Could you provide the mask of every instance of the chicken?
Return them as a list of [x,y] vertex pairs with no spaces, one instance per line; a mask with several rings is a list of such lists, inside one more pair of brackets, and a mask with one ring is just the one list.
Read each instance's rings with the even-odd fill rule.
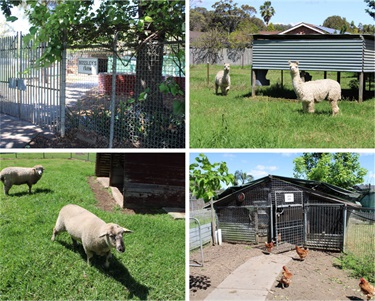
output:
[[272,250],[274,246],[274,242],[272,241],[269,243],[265,242],[265,247],[267,251],[267,252],[271,253]]
[[296,245],[295,249],[301,260],[304,260],[308,254],[308,250],[309,251],[307,248],[303,248],[299,247]]
[[282,277],[279,282],[281,283],[282,288],[289,287],[289,286],[291,283],[292,282],[291,279],[293,275],[287,268],[286,266],[281,267],[283,268]]
[[368,301],[369,300],[375,295],[375,290],[374,286],[371,285],[366,279],[362,278],[360,278],[360,282],[359,285],[363,294],[366,295]]
[[281,241],[281,233],[278,233],[278,235],[277,242],[280,243]]

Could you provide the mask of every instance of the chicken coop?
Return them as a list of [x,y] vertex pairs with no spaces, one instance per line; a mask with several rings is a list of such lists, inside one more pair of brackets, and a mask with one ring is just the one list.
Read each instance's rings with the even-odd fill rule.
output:
[[223,241],[256,244],[275,240],[279,252],[291,250],[296,245],[304,245],[308,247],[319,249],[342,251],[344,247],[346,226],[350,212],[349,208],[360,208],[359,200],[361,195],[326,183],[269,175],[269,176],[256,180],[242,186],[230,187],[220,194],[214,204],[219,228],[221,229]]

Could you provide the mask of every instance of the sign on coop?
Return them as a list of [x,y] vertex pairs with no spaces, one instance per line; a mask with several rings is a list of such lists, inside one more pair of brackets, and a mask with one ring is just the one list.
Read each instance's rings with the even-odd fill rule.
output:
[[84,74],[88,74],[97,75],[98,69],[98,59],[96,58],[80,58],[78,61],[78,73]]

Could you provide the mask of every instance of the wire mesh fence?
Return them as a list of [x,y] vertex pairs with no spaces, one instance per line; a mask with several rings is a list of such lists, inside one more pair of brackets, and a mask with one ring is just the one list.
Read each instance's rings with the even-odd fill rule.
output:
[[[108,147],[110,136],[110,126],[113,119],[113,147],[180,148],[185,147],[185,114],[184,110],[185,102],[185,88],[184,59],[176,54],[176,48],[182,47],[176,43],[163,44],[163,56],[150,61],[143,61],[139,58],[132,55],[132,51],[117,53],[115,58],[108,50],[96,48],[73,50],[68,50],[66,66],[67,73],[65,90],[67,111],[66,118],[66,130],[79,131],[86,141],[96,147]],[[160,77],[156,81],[156,77],[141,69],[155,68],[149,65],[160,65],[161,71]],[[112,113],[111,102],[113,95],[115,99]],[[114,72],[116,72],[116,78],[112,79]],[[147,83],[144,87],[140,87],[143,83]]]
[[20,152],[16,153],[3,153],[1,154],[1,158],[2,160],[11,159],[32,159],[30,160],[39,159],[74,159],[93,162],[96,162],[96,153],[65,153],[57,152],[39,153]]
[[345,252],[353,255],[358,258],[364,259],[365,258],[371,258],[373,263],[375,260],[375,209],[371,208],[361,208],[357,209],[352,208],[348,209],[348,213],[347,230],[345,244]]
[[180,41],[172,41],[161,43],[153,41],[145,44],[139,49],[139,45],[127,46],[118,42],[119,50],[92,46],[81,49],[67,49],[63,54],[62,63],[55,63],[50,66],[36,68],[35,63],[42,57],[48,46],[47,44],[35,45],[25,39],[21,33],[14,36],[0,39],[0,112],[19,118],[49,129],[64,136],[67,131],[72,131],[79,140],[84,142],[82,147],[89,145],[93,147],[142,148],[185,148],[185,68],[184,43]]

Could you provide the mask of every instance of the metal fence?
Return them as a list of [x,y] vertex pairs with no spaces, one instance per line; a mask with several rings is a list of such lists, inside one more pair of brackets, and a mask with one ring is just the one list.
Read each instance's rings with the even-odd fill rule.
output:
[[[111,132],[110,127],[112,114],[111,101],[113,92],[115,96],[113,115],[113,147],[181,148],[185,147],[185,116],[184,111],[176,112],[175,108],[185,103],[185,95],[175,94],[170,91],[179,91],[184,93],[185,89],[184,61],[175,56],[177,44],[169,43],[163,45],[164,56],[148,62],[143,62],[131,55],[132,51],[117,53],[115,57],[109,52],[102,49],[92,49],[68,50],[66,64],[67,75],[65,92],[67,109],[66,120],[66,130],[80,131],[87,138],[87,142],[98,147],[108,147]],[[142,72],[141,68],[147,68],[149,64],[161,64],[162,70],[161,82],[148,78],[149,74]],[[139,72],[146,76],[141,80],[154,85],[142,90],[137,87],[137,77],[142,75]],[[159,85],[165,86],[165,93],[160,93]],[[136,95],[138,90],[144,91],[140,95]],[[115,71],[116,74],[115,80],[111,80]]]
[[54,64],[47,68],[33,68],[35,61],[39,59],[48,45],[33,46],[31,42],[25,44],[23,35],[19,34],[15,36],[0,38],[0,112],[11,115],[57,132],[63,136],[69,131],[85,143],[94,147],[141,148],[185,148],[185,74],[184,45],[180,42],[168,42],[163,44],[151,42],[145,46],[143,55],[134,47],[121,46],[122,51],[110,51],[100,47],[83,49],[67,49],[63,54],[62,62]]
[[190,220],[189,243],[189,249],[192,250],[210,242],[212,237],[211,233],[211,211],[207,210],[199,210],[195,211],[190,211]]
[[0,112],[5,113],[55,131],[59,131],[60,103],[59,97],[60,75],[60,63],[55,63],[48,67],[44,68],[34,69],[34,64],[43,54],[45,50],[48,46],[46,44],[35,47],[31,42],[25,43],[23,34],[19,33],[18,35],[0,38]]
[[359,209],[349,208],[348,211],[348,218],[346,232],[345,242],[345,246],[344,251],[353,255],[358,258],[365,259],[365,258],[372,259],[373,263],[375,259],[375,209],[371,208],[357,208]]

